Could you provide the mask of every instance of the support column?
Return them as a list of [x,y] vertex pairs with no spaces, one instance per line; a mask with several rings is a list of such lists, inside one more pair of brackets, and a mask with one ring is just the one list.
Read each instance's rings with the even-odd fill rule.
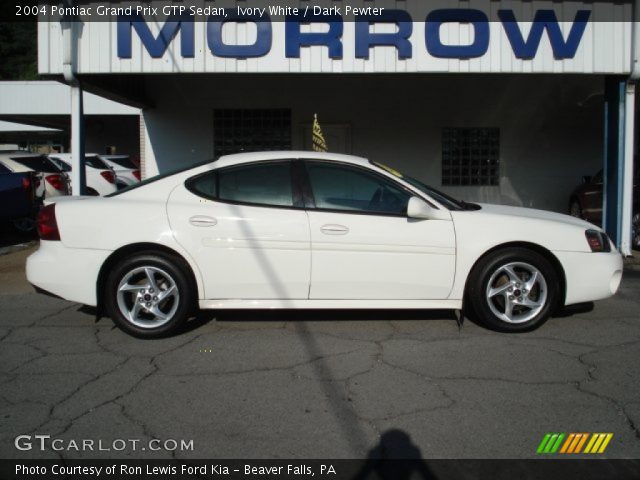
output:
[[615,76],[605,78],[605,126],[604,139],[605,143],[603,173],[604,180],[603,191],[603,226],[607,233],[624,255],[631,255],[631,227],[633,192],[634,120],[635,88],[634,84],[628,84],[625,77]]
[[85,157],[84,115],[83,110],[83,91],[80,85],[77,83],[71,86],[71,141],[72,163],[72,195],[81,195],[86,194],[86,178],[84,157]]
[[635,138],[635,102],[636,84],[628,82],[626,86],[625,103],[625,126],[624,149],[624,162],[622,168],[622,177],[621,194],[622,198],[621,211],[621,230],[620,249],[624,256],[628,256],[632,254],[632,227],[633,205],[634,152]]

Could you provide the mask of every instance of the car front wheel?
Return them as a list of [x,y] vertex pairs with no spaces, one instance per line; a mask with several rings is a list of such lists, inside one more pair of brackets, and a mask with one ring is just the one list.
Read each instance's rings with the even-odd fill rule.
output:
[[552,264],[542,255],[534,251],[523,248],[510,248],[494,252],[480,260],[472,272],[468,287],[468,300],[477,319],[491,329],[507,332],[521,332],[533,330],[542,325],[554,311],[560,297],[560,290],[558,276]]
[[111,271],[106,281],[105,304],[106,310],[119,328],[128,333],[141,338],[155,338],[165,336],[176,331],[180,326],[184,324],[193,310],[194,302],[189,279],[181,262],[168,256],[153,254],[140,254],[122,261]]

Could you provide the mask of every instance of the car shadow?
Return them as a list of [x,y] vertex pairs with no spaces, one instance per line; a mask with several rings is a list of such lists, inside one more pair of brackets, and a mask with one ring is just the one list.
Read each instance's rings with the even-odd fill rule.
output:
[[552,315],[552,318],[564,318],[586,313],[588,313],[594,310],[594,302],[586,302],[577,304],[566,306],[560,309]]
[[199,328],[213,321],[222,322],[300,322],[359,321],[422,320],[457,320],[453,310],[427,310],[413,309],[407,310],[377,309],[373,310],[363,309],[308,309],[244,310],[201,310],[191,319],[186,324],[182,334]]

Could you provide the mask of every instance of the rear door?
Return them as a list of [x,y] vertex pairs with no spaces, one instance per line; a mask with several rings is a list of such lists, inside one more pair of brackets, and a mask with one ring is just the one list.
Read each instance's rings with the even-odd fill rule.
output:
[[310,275],[310,237],[308,219],[302,201],[298,198],[292,182],[292,164],[288,159],[232,166],[212,171],[195,177],[173,191],[168,202],[168,215],[174,236],[196,261],[203,277],[205,299],[308,299]]
[[308,209],[312,247],[312,265],[310,299],[446,299],[452,287],[455,270],[455,235],[452,220],[419,220],[407,218],[406,211],[411,192],[389,178],[365,168],[344,163],[306,160],[305,164],[313,205]]

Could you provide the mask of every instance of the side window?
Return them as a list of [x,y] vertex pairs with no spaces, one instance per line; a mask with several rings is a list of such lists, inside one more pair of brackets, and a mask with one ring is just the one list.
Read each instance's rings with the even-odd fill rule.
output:
[[276,206],[293,207],[293,201],[290,162],[273,162],[226,168],[214,171],[190,181],[188,187],[196,193],[206,197],[223,201],[270,206]]
[[405,215],[410,195],[392,182],[378,175],[351,167],[326,163],[307,161],[307,169],[317,209],[342,210],[349,212],[355,212]]

